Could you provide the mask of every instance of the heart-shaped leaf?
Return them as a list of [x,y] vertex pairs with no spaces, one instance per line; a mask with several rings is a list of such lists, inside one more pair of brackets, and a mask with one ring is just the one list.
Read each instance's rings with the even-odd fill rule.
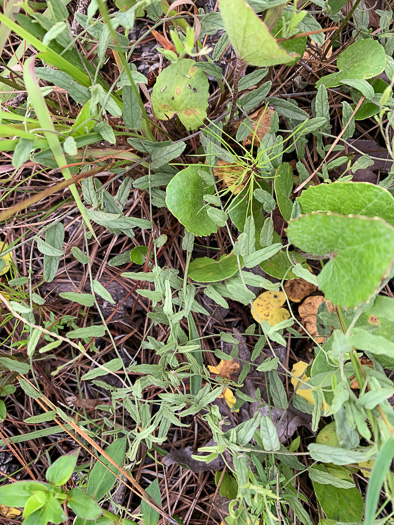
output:
[[337,64],[339,72],[328,75],[322,78],[316,83],[316,87],[323,85],[328,88],[336,87],[340,85],[343,80],[352,79],[369,79],[377,76],[384,71],[386,63],[385,51],[382,45],[375,40],[368,38],[354,43],[347,47],[338,57]]
[[339,182],[328,185],[324,184],[317,186],[312,186],[302,192],[301,196],[296,199],[301,205],[302,214],[307,214],[315,211],[324,212],[331,212],[343,215],[359,215],[369,217],[380,217],[390,224],[394,225],[394,198],[387,189],[368,183]]
[[171,65],[162,71],[158,77],[152,92],[152,103],[155,114],[160,120],[167,120],[177,114],[183,124],[188,130],[195,129],[201,126],[206,116],[206,111],[208,106],[209,88],[207,76],[202,70],[196,67],[196,63],[190,59],[183,59]]
[[325,214],[313,213],[291,221],[287,230],[289,240],[302,250],[312,254],[323,255],[329,255],[333,258],[326,264],[318,277],[319,287],[324,293],[326,298],[336,305],[347,307],[355,306],[362,302],[367,301],[376,290],[381,279],[385,277],[389,271],[394,259],[394,228],[382,219],[353,216],[346,216],[329,213]]
[[288,54],[285,50],[280,47],[276,40],[271,34],[268,28],[256,14],[246,1],[242,0],[220,0],[219,4],[222,17],[229,38],[238,57],[247,64],[256,66],[265,67],[292,62],[298,56]]
[[[167,207],[171,212],[188,231],[198,236],[205,236],[217,232],[217,225],[209,216],[207,212],[207,205],[204,200],[204,196],[210,194],[214,194],[215,190],[212,178],[212,184],[209,184],[210,173],[207,167],[203,165],[191,165],[174,176],[167,187],[166,202]],[[206,173],[205,177],[200,176],[199,172]]]
[[236,274],[238,270],[237,258],[233,253],[228,255],[224,255],[217,261],[214,260],[207,257],[199,258],[195,259],[190,263],[188,276],[194,281],[203,282],[218,282],[229,278]]

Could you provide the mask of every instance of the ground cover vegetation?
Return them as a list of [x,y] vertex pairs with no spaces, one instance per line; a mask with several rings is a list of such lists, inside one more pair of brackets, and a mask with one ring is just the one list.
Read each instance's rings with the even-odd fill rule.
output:
[[394,300],[391,285],[394,255],[394,98],[394,43],[392,2],[388,0],[196,0],[45,0],[2,0],[0,17],[1,83],[0,170],[0,522],[5,524],[146,525],[169,524],[285,525],[393,524],[394,479],[391,466],[394,455],[393,381],[394,359]]

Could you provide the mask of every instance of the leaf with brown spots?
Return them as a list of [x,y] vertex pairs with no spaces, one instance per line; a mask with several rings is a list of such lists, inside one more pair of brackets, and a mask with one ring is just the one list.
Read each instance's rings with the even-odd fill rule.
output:
[[266,319],[270,325],[273,326],[289,318],[290,314],[287,309],[280,307],[286,302],[286,296],[283,292],[267,291],[259,296],[253,303],[252,314],[253,318],[258,322],[262,322]]

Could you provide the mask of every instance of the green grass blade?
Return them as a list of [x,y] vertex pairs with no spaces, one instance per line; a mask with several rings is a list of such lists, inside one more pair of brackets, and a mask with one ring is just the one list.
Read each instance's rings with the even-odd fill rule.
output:
[[[30,100],[40,124],[44,131],[43,132],[48,142],[50,148],[59,167],[65,166],[67,163],[53,123],[50,114],[39,86],[34,67],[35,57],[28,58],[24,66],[24,77],[26,88],[28,92]],[[88,218],[86,210],[81,200],[75,185],[71,185],[70,189],[81,214],[93,235],[95,234]],[[70,179],[72,176],[68,168],[63,168],[62,173],[65,179]]]
[[375,514],[379,499],[380,492],[386,475],[390,468],[391,462],[394,456],[394,439],[388,439],[383,446],[373,467],[367,491],[365,513],[365,525],[373,525]]

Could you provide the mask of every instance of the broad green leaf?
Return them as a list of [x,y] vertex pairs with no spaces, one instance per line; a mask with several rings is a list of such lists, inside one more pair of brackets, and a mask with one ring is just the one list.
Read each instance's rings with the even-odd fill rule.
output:
[[99,337],[103,337],[106,331],[105,327],[101,325],[95,325],[84,328],[81,328],[69,331],[66,336],[72,339],[80,338]]
[[215,190],[214,185],[210,185],[200,176],[199,171],[203,171],[209,175],[208,169],[202,165],[191,165],[173,177],[167,187],[166,198],[166,204],[169,210],[189,232],[199,236],[206,236],[217,232],[217,226],[213,220],[208,216],[204,199],[204,195],[209,194],[214,194]]
[[93,295],[74,292],[63,292],[58,295],[64,299],[72,301],[82,305],[83,306],[91,307],[94,305],[95,299]]
[[0,486],[0,504],[7,506],[23,507],[26,503],[33,493],[33,491],[43,491],[47,492],[49,490],[49,486],[45,483],[38,482],[34,481],[19,481],[14,483]]
[[276,254],[282,249],[282,243],[277,243],[269,246],[256,251],[244,257],[244,263],[247,268],[252,268],[256,266],[262,262],[271,258]]
[[91,370],[82,376],[81,379],[85,381],[88,380],[105,375],[107,375],[110,371],[114,372],[122,368],[123,362],[121,358],[115,358],[106,363],[101,367],[95,368]]
[[48,469],[46,473],[46,477],[49,482],[53,483],[58,486],[64,485],[69,479],[74,471],[79,453],[79,449],[76,450],[66,455],[62,456],[53,463]]
[[260,431],[260,435],[263,443],[264,449],[267,451],[276,451],[280,449],[280,443],[277,430],[274,424],[271,419],[267,416],[263,416],[261,419]]
[[246,1],[242,0],[220,0],[219,5],[222,19],[231,42],[238,57],[247,64],[262,67],[266,67],[279,64],[285,64],[293,61],[296,56],[288,54],[285,50],[280,47],[276,40],[271,34],[268,28],[256,14]]
[[332,463],[336,465],[348,465],[353,463],[357,463],[365,461],[370,458],[363,452],[356,451],[315,443],[311,443],[308,447],[311,457],[316,461],[327,463]]
[[338,13],[348,2],[350,0],[328,0],[328,4],[331,9],[331,10],[330,14],[334,15]]
[[[105,464],[103,465],[98,461],[96,461],[90,474],[87,487],[88,494],[93,497],[96,501],[100,501],[112,488],[116,480],[114,473],[118,474],[117,469],[106,459],[102,456],[100,456],[100,460]],[[127,437],[123,437],[116,440],[106,448],[106,452],[118,465],[122,466],[127,444]]]
[[345,307],[355,306],[362,302],[367,301],[377,288],[381,280],[386,276],[394,259],[394,228],[381,219],[355,216],[345,216],[329,213],[325,214],[315,213],[314,214],[302,216],[295,220],[290,221],[287,231],[289,240],[305,252],[317,255],[330,255],[331,259],[325,266],[318,277],[319,287],[324,293],[325,297],[336,305],[341,305]]
[[370,332],[362,328],[357,327],[352,330],[349,338],[349,342],[357,349],[370,352],[370,353],[378,355],[383,355],[390,359],[394,359],[394,342],[379,335]]
[[394,456],[394,438],[389,439],[384,444],[381,449],[377,459],[373,467],[367,491],[365,513],[365,525],[371,525],[374,523],[374,519],[380,496],[380,492],[386,475],[390,468],[391,462]]
[[103,512],[97,502],[82,490],[78,488],[74,488],[69,492],[70,500],[68,501],[68,505],[74,512],[79,518],[90,520],[94,520],[100,516]]
[[290,164],[286,162],[280,165],[276,171],[274,183],[275,187],[275,191],[279,209],[283,217],[286,221],[290,221],[293,205],[293,204],[289,197],[293,188],[293,172]]
[[202,125],[206,115],[209,93],[207,76],[201,69],[197,68],[195,62],[190,59],[182,59],[163,70],[158,77],[152,92],[152,104],[155,115],[161,120],[167,120],[177,114],[184,125],[188,130],[195,129]]
[[218,282],[230,278],[238,272],[238,267],[237,258],[233,253],[228,255],[222,255],[218,261],[206,257],[194,259],[189,266],[189,271],[188,275],[192,280],[200,282]]
[[1,357],[0,360],[0,365],[7,369],[8,370],[14,371],[23,374],[27,374],[30,369],[30,364],[19,361],[15,359],[5,357]]
[[[293,279],[298,278],[291,270],[294,265],[293,259],[297,260],[299,263],[307,268],[308,266],[305,260],[301,255],[294,251],[289,251],[289,255],[284,251],[280,251],[275,255],[268,260],[264,261],[260,264],[261,268],[269,275],[278,279],[282,279],[286,276],[286,279]],[[274,232],[273,239],[275,242],[279,242],[280,238],[279,235]]]
[[302,192],[301,196],[296,199],[301,205],[302,214],[307,214],[315,211],[322,212],[331,212],[343,215],[359,215],[369,217],[379,217],[383,219],[394,226],[394,198],[386,189],[369,183],[361,182],[337,182],[332,184],[321,184],[317,186],[311,186]]
[[[317,498],[327,518],[343,522],[359,522],[362,520],[364,507],[362,495],[356,487],[351,482],[351,476],[346,473],[346,480],[340,479],[345,473],[341,470],[337,471],[333,469],[328,470],[324,465],[317,465],[309,471]],[[331,479],[337,480],[338,484],[343,483],[347,483],[354,486],[351,488],[347,488],[325,483],[321,483],[324,475],[326,482],[329,475]],[[311,477],[311,470],[315,473]]]
[[[142,521],[142,525],[157,525],[160,518],[160,515],[158,511],[152,508],[153,507],[142,498],[141,505]],[[147,492],[160,507],[161,505],[161,496],[159,484],[157,479],[155,479],[146,490]]]
[[110,293],[99,281],[95,280],[93,280],[93,289],[96,294],[106,301],[112,304],[116,304],[112,297]]
[[370,38],[368,38],[354,43],[347,47],[338,57],[337,64],[339,72],[331,74],[321,78],[316,84],[316,88],[323,84],[328,88],[336,87],[340,85],[343,80],[350,79],[368,79],[377,76],[384,71],[386,63],[386,57],[384,48],[379,42]]
[[[379,113],[380,109],[379,105],[375,103],[366,101],[361,104],[354,117],[355,120],[364,120]],[[388,86],[388,83],[382,79],[377,78],[372,81],[371,80],[368,82],[372,82],[373,89],[375,94],[382,94]],[[354,98],[355,101],[358,102],[357,98]]]
[[331,485],[334,487],[344,489],[350,489],[356,487],[352,481],[348,481],[340,478],[323,469],[310,467],[308,470],[309,476],[312,481],[324,485]]

